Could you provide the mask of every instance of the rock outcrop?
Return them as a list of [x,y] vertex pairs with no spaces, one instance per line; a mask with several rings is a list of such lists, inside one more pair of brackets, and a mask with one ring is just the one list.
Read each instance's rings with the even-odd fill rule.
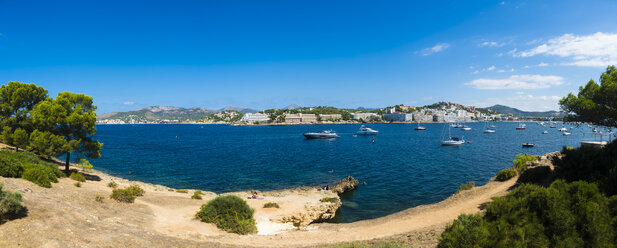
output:
[[295,214],[282,217],[276,221],[284,223],[291,223],[295,226],[300,228],[308,226],[310,223],[322,221],[334,218],[336,210],[342,205],[340,199],[336,198],[336,200],[331,202],[327,202],[311,203],[306,204],[304,211]]
[[341,180],[334,185],[331,189],[334,193],[341,194],[348,191],[354,190],[358,187],[359,183],[359,181],[354,178],[350,176],[349,177]]

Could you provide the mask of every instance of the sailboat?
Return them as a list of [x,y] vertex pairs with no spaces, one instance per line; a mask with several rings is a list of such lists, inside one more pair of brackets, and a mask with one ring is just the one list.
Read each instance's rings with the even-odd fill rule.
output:
[[491,128],[494,127],[492,124],[490,129],[489,127],[486,126],[488,126],[488,122],[485,122],[485,128],[484,133],[495,133],[495,130]]
[[426,128],[422,126],[420,126],[419,122],[417,122],[418,126],[415,128],[413,129],[416,130],[426,130]]
[[514,128],[517,130],[525,130],[526,124],[523,123],[519,123],[518,127]]
[[443,135],[442,138],[441,145],[444,146],[456,146],[461,145],[465,143],[465,140],[461,138],[461,139],[454,137],[451,136],[451,128],[449,125],[448,130],[448,140],[443,140]]

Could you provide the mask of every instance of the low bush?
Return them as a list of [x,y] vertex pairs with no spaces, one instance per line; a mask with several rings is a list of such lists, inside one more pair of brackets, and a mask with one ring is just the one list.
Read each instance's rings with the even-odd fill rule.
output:
[[552,169],[548,166],[536,166],[538,167],[531,168],[522,173],[517,181],[517,183],[530,183],[540,185],[544,185],[549,186],[544,183],[549,181],[552,174]]
[[505,181],[510,179],[516,176],[517,175],[517,171],[514,169],[501,169],[496,175],[496,176],[495,180],[500,181]]
[[132,194],[136,196],[143,196],[145,194],[145,190],[143,189],[139,186],[135,184],[132,185],[125,189],[131,192],[131,194]]
[[26,163],[24,166],[24,171],[22,174],[22,178],[32,182],[42,187],[51,188],[51,183],[57,183],[58,179],[52,168],[40,164],[36,164]]
[[173,192],[174,190],[175,189],[169,188],[168,191]]
[[214,223],[218,228],[228,232],[242,234],[256,233],[257,231],[256,223],[253,217],[254,209],[250,208],[246,202],[239,197],[232,195],[228,195],[224,196],[219,196],[202,205],[200,210],[196,214],[196,218],[197,218],[204,222],[210,223]]
[[184,189],[179,189],[177,190],[176,191],[176,192],[181,193],[188,193],[188,191]]
[[110,196],[110,198],[120,202],[131,203],[133,203],[136,197],[132,192],[127,189],[113,189],[112,193]]
[[81,187],[81,182],[77,181],[79,182],[76,182],[75,181],[74,186],[79,187]]
[[332,203],[340,201],[339,200],[339,198],[333,197],[326,197],[321,199],[320,198],[320,202],[332,202]]
[[527,171],[527,167],[526,163],[528,162],[535,161],[539,158],[536,156],[530,155],[524,154],[526,155],[520,154],[518,154],[513,162],[513,166],[512,168],[517,170],[518,174],[522,174],[526,169]]
[[51,183],[57,183],[59,177],[63,177],[64,175],[58,168],[56,164],[41,160],[38,156],[30,152],[12,152],[8,150],[0,150],[0,176],[9,177],[21,177],[43,187],[51,187]]
[[20,214],[25,208],[22,204],[22,200],[21,196],[18,192],[4,191],[2,189],[4,184],[0,183],[0,223],[1,223]]
[[104,197],[100,195],[97,194],[95,197],[95,201],[102,203],[104,201]]
[[24,169],[22,165],[19,161],[15,159],[10,156],[6,155],[12,153],[12,152],[4,150],[0,152],[0,176],[5,177],[12,177],[14,178],[21,177],[22,174]]
[[265,203],[263,206],[263,208],[279,208],[279,205],[277,203],[271,202],[267,202],[269,203]]
[[190,197],[193,199],[202,199],[201,195],[201,191],[195,191],[193,195]]
[[460,185],[458,189],[458,191],[462,191],[472,189],[474,186],[475,188],[475,182],[471,181],[466,184]]
[[111,188],[116,188],[117,186],[118,185],[114,182],[110,182],[106,185]]
[[85,182],[86,180],[83,174],[82,174],[78,172],[73,172],[70,174],[70,178],[76,181],[81,182]]

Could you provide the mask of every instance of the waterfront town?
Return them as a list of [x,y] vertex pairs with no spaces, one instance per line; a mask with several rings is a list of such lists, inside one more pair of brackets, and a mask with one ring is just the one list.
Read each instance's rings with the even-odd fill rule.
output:
[[422,107],[416,107],[401,105],[397,105],[380,109],[340,109],[332,107],[307,107],[291,109],[272,109],[254,112],[243,113],[235,110],[225,110],[215,113],[208,114],[198,119],[192,119],[179,116],[173,119],[169,118],[156,118],[151,115],[131,115],[113,116],[97,120],[97,124],[139,124],[162,123],[217,124],[251,125],[304,124],[335,123],[351,123],[416,122],[424,123],[435,122],[462,122],[485,121],[500,121],[515,120],[519,118],[511,114],[503,114],[488,108],[478,108],[447,102],[441,102]]

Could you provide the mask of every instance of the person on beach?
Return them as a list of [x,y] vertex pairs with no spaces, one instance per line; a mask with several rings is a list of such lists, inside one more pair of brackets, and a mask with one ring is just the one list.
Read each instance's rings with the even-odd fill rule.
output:
[[258,194],[255,190],[255,192],[253,192],[252,197],[254,199],[258,199]]

